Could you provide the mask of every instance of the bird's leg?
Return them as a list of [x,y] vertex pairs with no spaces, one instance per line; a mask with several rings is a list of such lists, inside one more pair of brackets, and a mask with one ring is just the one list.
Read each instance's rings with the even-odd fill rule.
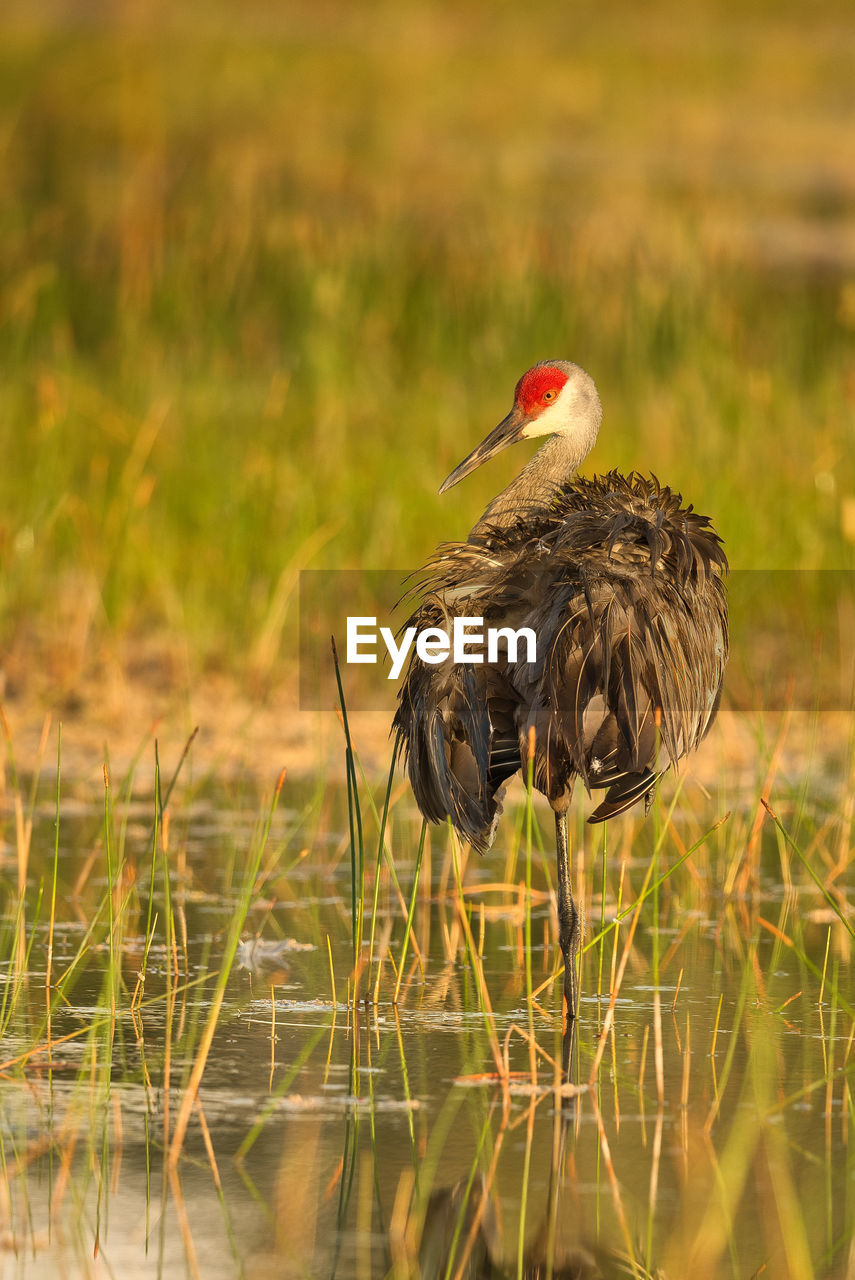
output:
[[566,818],[566,809],[562,811],[556,809],[555,814],[558,890],[559,943],[564,961],[564,1019],[565,1039],[576,1019],[578,1007],[578,989],[577,960],[580,930],[578,912],[573,899],[571,886]]

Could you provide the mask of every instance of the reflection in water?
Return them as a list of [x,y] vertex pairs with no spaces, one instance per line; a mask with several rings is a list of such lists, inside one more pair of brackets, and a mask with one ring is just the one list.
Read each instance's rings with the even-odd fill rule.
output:
[[281,985],[287,978],[290,972],[290,956],[297,952],[314,950],[313,943],[299,943],[294,939],[269,940],[256,936],[238,943],[236,957],[238,966],[267,981],[274,985]]
[[442,1280],[450,1274],[468,1280],[503,1280],[515,1276],[536,1280],[550,1276],[557,1280],[617,1280],[621,1277],[649,1275],[620,1253],[598,1245],[581,1243],[555,1251],[554,1234],[546,1219],[531,1243],[523,1249],[522,1256],[512,1260],[504,1259],[497,1212],[481,1178],[475,1186],[462,1182],[432,1192],[425,1210],[418,1253],[418,1270],[422,1280]]
[[[519,1079],[514,1082],[516,1091],[531,1094],[523,1113],[515,1117],[511,1107],[510,1080],[503,1081],[504,1095],[489,1161],[483,1149],[492,1118],[488,1115],[470,1174],[451,1185],[431,1188],[426,1200],[414,1189],[404,1233],[391,1232],[393,1273],[419,1276],[421,1280],[503,1280],[512,1276],[533,1280],[548,1276],[558,1280],[611,1280],[630,1275],[641,1278],[653,1275],[634,1256],[585,1238],[576,1190],[574,1163],[567,1155],[575,1140],[579,1115],[578,1107],[586,1091],[567,1078],[567,1066],[575,1075],[574,1039],[563,1038],[562,1069],[550,1091],[529,1078],[527,1091]],[[547,1182],[524,1188],[517,1222],[515,1250],[511,1252],[497,1190],[497,1176],[504,1144],[525,1121],[524,1171],[529,1174],[538,1141],[547,1162]],[[538,1197],[533,1208],[541,1212],[535,1232],[526,1231],[526,1190]],[[537,1110],[545,1101],[551,1108],[538,1126]]]
[[500,1239],[495,1211],[482,1176],[473,1185],[461,1180],[453,1186],[437,1189],[431,1192],[424,1214],[418,1250],[418,1262],[423,1280],[438,1280],[446,1274],[459,1255],[464,1276],[479,1277],[492,1275],[493,1260],[499,1252]]

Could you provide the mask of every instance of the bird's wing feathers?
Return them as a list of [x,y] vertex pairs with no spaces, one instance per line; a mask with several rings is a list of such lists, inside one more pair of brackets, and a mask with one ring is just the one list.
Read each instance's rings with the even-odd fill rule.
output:
[[700,743],[716,714],[727,654],[726,558],[708,519],[681,507],[681,499],[652,478],[611,474],[566,485],[547,510],[466,543],[442,546],[422,579],[425,600],[406,625],[450,627],[453,616],[483,617],[485,626],[532,627],[537,635],[537,662],[427,665],[413,657],[403,684],[395,723],[404,732],[411,781],[422,813],[435,822],[450,815],[455,826],[479,848],[491,840],[504,783],[527,760],[529,732],[535,728],[534,784],[555,804],[565,799],[578,775],[587,789],[607,789],[589,821],[604,821],[649,794],[660,773]]

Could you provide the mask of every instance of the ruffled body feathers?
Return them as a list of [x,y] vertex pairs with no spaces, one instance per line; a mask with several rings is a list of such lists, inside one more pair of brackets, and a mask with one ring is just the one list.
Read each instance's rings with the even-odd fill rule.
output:
[[650,794],[658,776],[701,742],[718,710],[728,648],[725,553],[712,525],[652,476],[610,474],[558,484],[552,494],[491,525],[489,508],[467,542],[444,544],[426,568],[418,589],[423,600],[406,625],[451,631],[454,617],[482,617],[484,628],[532,628],[537,638],[536,662],[527,663],[524,645],[511,662],[505,645],[495,662],[428,664],[413,655],[402,684],[394,725],[403,735],[411,783],[422,814],[435,823],[449,817],[460,834],[481,850],[491,844],[505,783],[520,769],[527,774],[530,736],[534,730],[533,783],[559,813],[566,809],[577,777],[588,791],[606,791],[588,821],[604,821]]

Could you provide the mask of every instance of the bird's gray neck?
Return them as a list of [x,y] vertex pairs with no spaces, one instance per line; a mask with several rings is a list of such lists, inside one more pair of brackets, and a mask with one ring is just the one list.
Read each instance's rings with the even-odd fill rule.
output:
[[487,536],[491,527],[507,527],[549,506],[559,488],[572,479],[593,444],[596,434],[596,430],[583,439],[566,435],[551,436],[513,481],[492,500],[470,533],[469,541]]

